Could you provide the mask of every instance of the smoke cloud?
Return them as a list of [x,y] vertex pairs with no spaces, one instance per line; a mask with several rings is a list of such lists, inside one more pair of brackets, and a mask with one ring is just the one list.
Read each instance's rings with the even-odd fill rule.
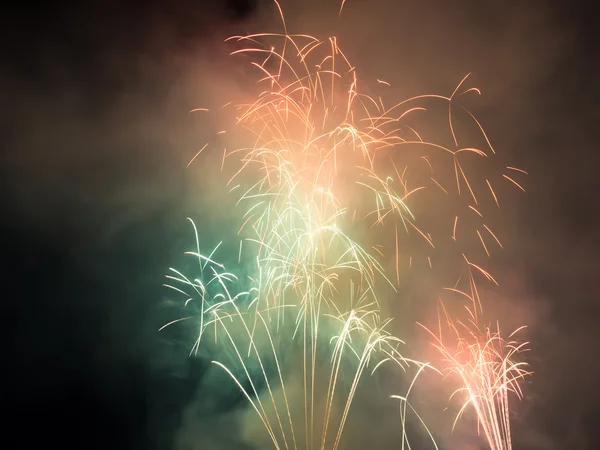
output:
[[[208,350],[202,361],[188,357],[196,329],[191,321],[174,331],[156,332],[163,324],[181,316],[181,308],[160,285],[168,267],[191,267],[181,254],[191,248],[193,236],[185,218],[190,215],[199,227],[201,245],[212,246],[234,235],[239,227],[219,171],[203,163],[187,171],[185,167],[203,145],[231,120],[219,106],[227,101],[246,98],[252,90],[245,62],[228,56],[230,47],[222,41],[230,35],[282,30],[276,6],[267,0],[251,5],[223,8],[196,2],[125,7],[93,6],[82,21],[79,8],[64,14],[49,10],[49,21],[29,40],[18,27],[31,19],[23,15],[9,30],[24,43],[22,53],[9,53],[6,66],[0,73],[0,91],[7,107],[1,112],[5,150],[2,156],[5,228],[37,236],[34,242],[64,253],[86,293],[89,287],[108,286],[71,301],[77,294],[64,294],[60,303],[79,322],[96,323],[84,332],[90,369],[119,386],[125,377],[116,367],[140,366],[149,426],[145,432],[151,448],[190,450],[209,448],[250,449],[269,446],[258,419],[228,377],[209,363],[219,346]],[[348,0],[339,19],[339,1],[281,1],[288,31],[326,38],[333,34],[365,80],[390,82],[388,96],[397,100],[426,93],[450,94],[466,73],[482,93],[471,105],[505,164],[527,169],[526,194],[502,192],[500,212],[494,221],[505,248],[488,262],[501,286],[483,293],[489,317],[508,331],[528,323],[522,337],[531,342],[529,361],[535,374],[524,387],[525,401],[514,404],[514,448],[593,448],[584,437],[596,423],[598,398],[593,389],[600,368],[586,347],[597,338],[598,217],[582,193],[599,191],[593,168],[598,161],[587,122],[591,109],[584,100],[576,98],[580,81],[569,69],[581,44],[572,13],[544,2],[467,2]],[[398,404],[388,396],[400,391],[407,379],[386,372],[380,379],[367,381],[354,402],[343,449],[397,448],[400,441]],[[435,299],[431,299],[432,288],[443,280],[419,274],[406,281],[397,297],[386,298],[385,308],[395,317],[393,332],[406,341],[411,356],[428,355],[435,362],[424,332],[414,322],[435,323]],[[450,428],[453,418],[445,409],[453,383],[429,373],[416,393],[417,404],[444,448],[482,448],[474,434],[474,418],[467,415],[452,434]],[[290,395],[301,388],[301,379],[289,363]],[[202,159],[221,161],[211,144]],[[33,303],[41,312],[54,309],[38,297]],[[189,113],[198,107],[208,107],[214,114]],[[427,442],[416,421],[413,432]]]

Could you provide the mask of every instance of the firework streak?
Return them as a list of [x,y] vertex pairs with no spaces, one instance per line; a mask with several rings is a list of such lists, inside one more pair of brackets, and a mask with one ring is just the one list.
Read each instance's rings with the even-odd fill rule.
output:
[[[386,331],[389,320],[382,317],[381,297],[393,295],[404,273],[414,264],[407,242],[417,242],[423,247],[428,267],[434,267],[438,242],[454,244],[473,291],[476,273],[494,279],[463,250],[459,235],[477,239],[487,256],[491,246],[501,244],[483,220],[483,206],[474,186],[483,184],[485,196],[495,208],[499,203],[491,178],[471,181],[462,159],[487,158],[495,153],[477,119],[456,101],[461,95],[480,91],[463,87],[466,77],[450,96],[423,95],[386,107],[382,97],[360,93],[358,72],[338,46],[336,38],[321,40],[310,36],[289,34],[282,14],[283,34],[256,34],[229,38],[237,46],[231,55],[246,55],[255,71],[259,94],[247,103],[235,106],[235,129],[226,131],[247,143],[246,147],[224,150],[215,165],[233,167],[227,185],[240,210],[240,241],[238,262],[245,261],[243,278],[218,262],[218,248],[202,254],[196,229],[196,248],[189,254],[198,260],[198,273],[193,277],[171,268],[169,287],[197,302],[198,314],[180,320],[199,318],[199,330],[193,353],[209,342],[230,349],[226,361],[212,361],[231,376],[261,420],[275,448],[338,448],[359,382],[365,373],[372,373],[383,364],[396,364],[416,377],[429,365],[404,357],[399,348],[403,343]],[[409,124],[412,116],[435,102],[446,104],[451,147],[427,141]],[[434,220],[419,222],[419,198],[424,192],[440,196],[447,204],[457,198],[471,217],[463,220],[458,214]],[[453,121],[457,110],[473,123],[487,145],[487,150],[460,146]],[[508,428],[508,411],[503,405],[502,417],[479,416],[489,440]],[[472,380],[481,369],[492,384],[508,374],[479,364],[476,358],[497,356],[489,345],[482,354],[474,353]],[[412,410],[406,395],[395,396],[403,401],[402,422]],[[386,90],[390,84],[379,80],[377,86]],[[521,186],[507,174],[500,178]],[[190,162],[198,161],[207,144]],[[514,386],[514,376],[502,386]],[[409,445],[404,431],[401,446]],[[300,387],[289,387],[300,377]]]
[[[454,426],[468,406],[473,406],[477,415],[479,425],[491,450],[512,450],[509,410],[509,392],[521,398],[522,392],[518,382],[531,373],[526,370],[526,363],[513,361],[513,357],[526,349],[527,343],[511,340],[521,329],[516,330],[509,336],[507,341],[502,338],[499,325],[481,327],[472,309],[467,308],[468,320],[463,322],[450,317],[442,304],[443,318],[440,322],[437,336],[428,330],[434,338],[434,346],[445,358],[445,369],[448,374],[454,374],[459,378],[461,386],[452,395],[464,395],[464,401],[456,417]],[[444,330],[451,335],[444,339]]]

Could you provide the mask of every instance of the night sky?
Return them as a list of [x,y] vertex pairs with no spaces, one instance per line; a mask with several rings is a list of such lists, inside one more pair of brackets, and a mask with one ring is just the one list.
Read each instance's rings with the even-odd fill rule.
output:
[[[243,83],[244,70],[228,61],[225,37],[256,31],[277,17],[270,1],[106,1],[7,8],[0,16],[1,171],[2,300],[4,432],[1,441],[9,448],[37,448],[51,445],[63,449],[257,449],[236,436],[236,425],[228,412],[242,407],[243,399],[234,389],[217,388],[207,378],[206,362],[188,359],[190,341],[182,333],[158,334],[158,328],[179,313],[164,307],[168,295],[161,283],[168,268],[182,263],[182,252],[189,249],[192,235],[185,217],[194,217],[207,237],[229,227],[229,216],[206,200],[213,192],[195,192],[184,167],[203,142],[203,132],[219,125],[199,122],[188,113],[212,94]],[[595,449],[600,419],[599,361],[600,276],[600,185],[597,137],[599,101],[597,31],[592,5],[554,1],[422,1],[348,0],[339,25],[329,29],[338,1],[282,1],[289,22],[300,32],[342,35],[351,54],[373,76],[394,82],[401,96],[451,89],[469,71],[484,94],[476,110],[494,142],[514,165],[527,169],[526,194],[513,197],[502,222],[506,250],[493,265],[504,282],[501,292],[508,301],[498,303],[498,314],[529,322],[530,362],[536,373],[525,386],[525,400],[517,405],[515,449]],[[371,448],[398,449],[398,441],[386,437]]]

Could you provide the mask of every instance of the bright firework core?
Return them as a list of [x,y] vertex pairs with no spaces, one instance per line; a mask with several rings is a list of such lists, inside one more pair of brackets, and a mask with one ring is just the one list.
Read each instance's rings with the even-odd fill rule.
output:
[[[386,106],[385,96],[361,94],[359,70],[347,59],[334,37],[324,40],[288,32],[282,15],[283,34],[255,34],[230,38],[237,46],[232,56],[247,55],[261,93],[244,105],[224,105],[235,113],[235,128],[224,132],[245,146],[221,149],[222,158],[209,162],[227,173],[227,185],[239,216],[238,265],[243,265],[244,276],[219,261],[219,244],[211,251],[201,250],[195,224],[196,244],[189,253],[197,262],[194,275],[171,269],[168,286],[183,295],[195,312],[182,319],[198,322],[198,334],[191,355],[196,355],[205,346],[219,346],[226,357],[212,362],[226,372],[247,399],[274,448],[343,448],[343,434],[360,381],[384,366],[395,365],[411,379],[407,391],[392,395],[401,402],[399,447],[408,445],[407,420],[420,424],[435,446],[433,435],[408,397],[423,370],[458,373],[458,392],[466,394],[463,409],[473,406],[490,449],[511,449],[508,392],[520,393],[518,382],[528,372],[512,358],[523,349],[522,344],[501,341],[500,333],[480,323],[483,306],[475,281],[497,282],[483,265],[488,256],[502,246],[486,219],[486,211],[499,207],[496,185],[503,182],[523,189],[517,179],[524,171],[510,167],[500,167],[495,178],[478,169],[478,160],[492,161],[496,153],[477,118],[458,102],[466,95],[480,94],[477,89],[467,87],[467,76],[450,95],[423,95]],[[439,368],[404,356],[404,343],[390,333],[382,299],[393,299],[398,287],[417,264],[430,270],[452,258],[458,273],[446,292],[457,294],[470,313],[469,321],[460,322],[445,313],[441,319],[453,333],[432,333],[434,346],[445,359]],[[413,116],[441,107],[446,117],[448,142],[431,142],[413,124]],[[455,122],[466,119],[478,130],[483,149],[462,142]],[[373,86],[383,93],[390,84],[378,79]],[[189,163],[200,161],[208,143]],[[468,254],[474,240],[481,251]],[[431,211],[430,204],[447,205]],[[211,114],[200,107],[197,114]]]

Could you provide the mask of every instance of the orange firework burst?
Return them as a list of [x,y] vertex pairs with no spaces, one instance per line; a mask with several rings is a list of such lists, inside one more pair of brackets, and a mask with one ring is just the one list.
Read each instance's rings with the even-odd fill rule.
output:
[[[506,340],[502,337],[499,325],[482,327],[477,322],[476,314],[468,307],[469,320],[465,322],[452,319],[444,308],[444,321],[440,319],[438,335],[425,328],[434,338],[434,346],[444,359],[444,369],[447,374],[454,374],[459,378],[461,386],[450,396],[462,395],[464,400],[454,422],[453,428],[469,405],[475,410],[479,425],[491,450],[512,450],[509,403],[509,394],[514,394],[518,399],[523,398],[519,382],[530,373],[527,369],[527,363],[515,359],[517,355],[527,350],[528,342],[519,342],[513,338],[524,328],[523,326],[510,334]],[[451,334],[448,338],[443,336],[443,327]]]
[[[282,14],[285,34],[263,33],[229,38],[239,46],[231,55],[248,55],[257,74],[260,93],[251,103],[236,106],[236,137],[244,136],[248,143],[246,147],[224,150],[222,162],[233,160],[236,166],[229,182],[231,191],[239,192],[238,203],[247,205],[240,232],[247,230],[266,252],[281,247],[282,238],[292,224],[299,224],[310,232],[311,243],[297,241],[292,251],[286,249],[286,254],[307,255],[306,250],[321,242],[319,257],[325,257],[329,244],[327,233],[340,232],[348,239],[363,224],[378,228],[378,232],[361,235],[370,245],[363,250],[394,264],[395,283],[399,283],[403,268],[410,268],[418,257],[430,268],[436,265],[436,255],[447,260],[446,248],[449,244],[461,259],[456,265],[483,270],[470,256],[473,240],[489,256],[494,245],[501,247],[501,242],[486,221],[486,210],[499,204],[496,185],[499,180],[507,180],[523,188],[504,172],[494,181],[489,175],[478,177],[482,172],[478,166],[469,171],[475,159],[490,159],[496,154],[479,121],[457,101],[467,93],[480,93],[476,88],[464,88],[467,77],[462,80],[451,95],[421,95],[387,106],[382,95],[367,95],[359,90],[359,74],[340,48],[335,37],[324,40],[301,34],[288,34]],[[427,140],[411,124],[412,117],[434,102],[441,102],[447,109],[451,146]],[[453,123],[460,112],[472,120],[486,142],[486,150],[461,144]],[[356,257],[373,273],[383,270],[361,251]],[[431,204],[451,210],[447,216],[431,213]],[[416,254],[414,247],[419,247],[424,254]],[[389,83],[377,80],[385,88]],[[252,183],[245,177],[255,177]],[[326,268],[332,265],[321,261]],[[386,245],[392,239],[394,246]],[[302,267],[292,263],[291,268]]]

